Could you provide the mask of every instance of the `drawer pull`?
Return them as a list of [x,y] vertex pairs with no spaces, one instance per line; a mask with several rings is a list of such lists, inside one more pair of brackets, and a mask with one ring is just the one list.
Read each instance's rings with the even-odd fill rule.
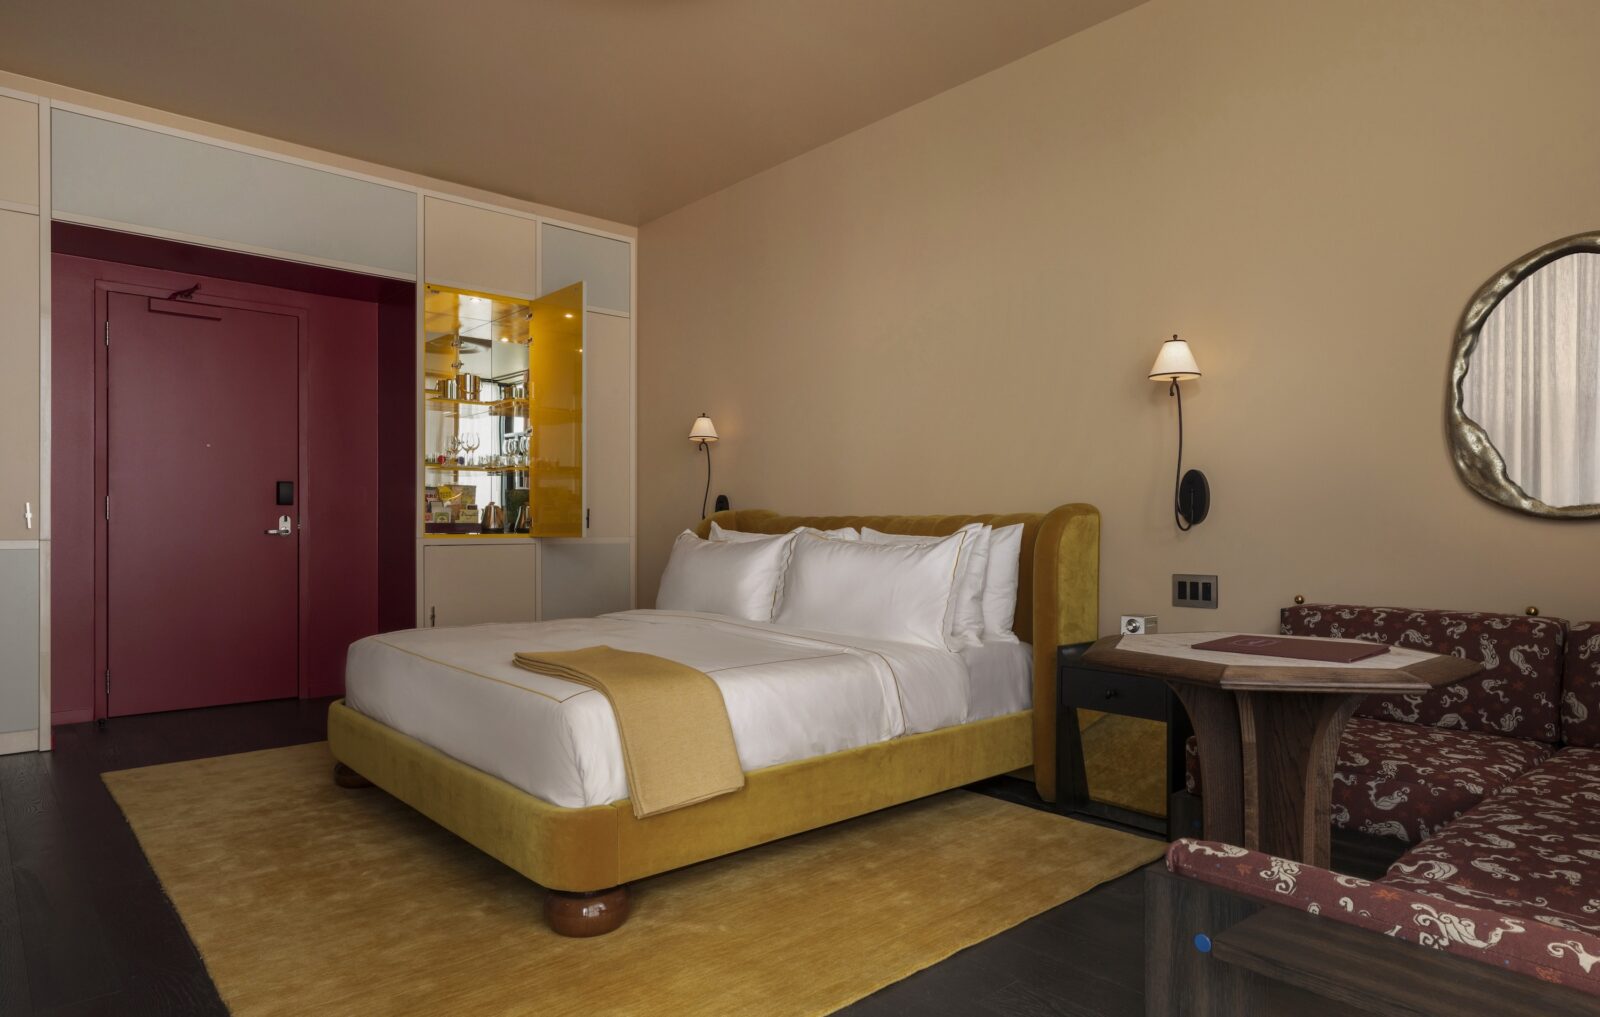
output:
[[1119,691],[1115,689],[1107,689],[1104,693],[1104,699],[1111,700],[1119,697]]

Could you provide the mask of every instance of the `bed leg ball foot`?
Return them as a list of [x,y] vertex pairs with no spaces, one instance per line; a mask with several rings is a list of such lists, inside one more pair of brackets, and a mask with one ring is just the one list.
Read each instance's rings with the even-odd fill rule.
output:
[[545,905],[545,915],[550,928],[559,935],[571,937],[592,937],[606,934],[620,927],[628,917],[630,905],[626,886],[619,886],[606,890],[584,893],[548,890]]
[[356,789],[372,787],[372,782],[365,778],[345,764],[336,762],[333,772],[333,778],[336,785],[342,788],[351,789]]

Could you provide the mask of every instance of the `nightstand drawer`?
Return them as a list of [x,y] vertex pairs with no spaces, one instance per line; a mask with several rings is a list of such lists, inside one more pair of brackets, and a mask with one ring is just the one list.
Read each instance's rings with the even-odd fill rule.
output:
[[1167,717],[1169,692],[1164,682],[1139,676],[1077,668],[1064,668],[1061,675],[1061,705],[1165,721]]

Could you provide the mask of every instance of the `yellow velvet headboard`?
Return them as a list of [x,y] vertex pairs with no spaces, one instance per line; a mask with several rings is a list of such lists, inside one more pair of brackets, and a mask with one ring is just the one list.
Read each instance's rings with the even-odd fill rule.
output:
[[760,509],[722,511],[702,521],[695,531],[704,539],[713,520],[724,529],[779,534],[803,525],[823,529],[866,526],[887,533],[943,536],[973,521],[998,527],[1023,523],[1018,602],[1014,631],[1034,648],[1033,709],[1035,783],[1043,799],[1055,801],[1056,647],[1094,640],[1098,635],[1098,604],[1100,515],[1095,506],[1069,503],[1044,513],[932,516],[786,516]]

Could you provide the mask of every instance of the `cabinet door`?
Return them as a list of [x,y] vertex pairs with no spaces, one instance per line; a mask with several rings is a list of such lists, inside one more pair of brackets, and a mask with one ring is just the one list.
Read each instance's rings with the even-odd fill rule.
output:
[[39,106],[32,102],[0,95],[0,201],[36,207],[39,200]]
[[0,745],[1,749],[35,749],[37,741],[21,745],[7,745],[15,740],[2,737],[7,733],[37,731],[39,723],[39,585],[38,551],[33,549],[0,549]]
[[600,542],[592,540],[546,541],[542,547],[541,568],[541,620],[578,617],[591,617],[610,612],[632,608],[632,558],[630,541]]
[[30,540],[39,538],[40,486],[39,425],[40,403],[40,363],[39,220],[36,215],[0,210],[0,365],[0,436],[0,540]]
[[533,621],[538,619],[538,545],[532,543],[503,545],[437,545],[424,547],[424,599],[422,626],[453,626],[495,622]]
[[535,220],[430,197],[424,199],[424,270],[427,282],[486,293],[527,298],[541,292],[536,276],[538,224]]
[[585,395],[585,491],[588,511],[586,537],[633,537],[633,399],[631,319],[592,312],[587,315],[584,343]]
[[587,305],[625,314],[631,312],[632,245],[627,242],[545,222],[542,230],[541,267],[541,291],[549,291],[583,281],[587,286]]

